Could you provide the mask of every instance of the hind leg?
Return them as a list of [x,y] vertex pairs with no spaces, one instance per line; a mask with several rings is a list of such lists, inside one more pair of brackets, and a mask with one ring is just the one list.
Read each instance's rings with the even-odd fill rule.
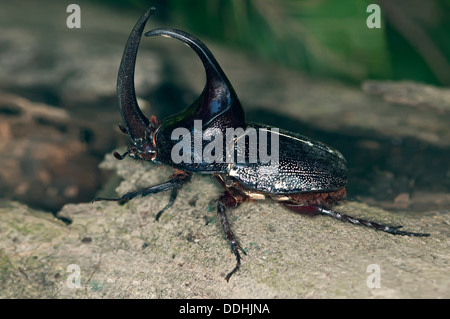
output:
[[312,215],[323,215],[327,216],[346,222],[367,227],[385,232],[395,235],[411,236],[420,237],[426,237],[430,234],[422,233],[417,233],[398,230],[403,226],[392,226],[381,224],[363,219],[353,217],[349,215],[340,213],[331,209],[327,209],[319,206],[315,206],[309,205],[303,206],[298,204],[292,203],[283,203],[284,206],[291,210],[296,212],[301,213]]

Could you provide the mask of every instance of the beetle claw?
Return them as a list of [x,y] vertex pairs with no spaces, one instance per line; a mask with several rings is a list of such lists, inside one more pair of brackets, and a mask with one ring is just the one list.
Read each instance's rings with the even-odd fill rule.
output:
[[[244,255],[248,255],[245,251],[240,245],[236,239],[232,231],[226,215],[226,208],[237,207],[240,202],[229,192],[231,191],[227,189],[224,193],[219,199],[217,206],[217,213],[219,214],[222,226],[226,236],[231,246],[231,249],[234,254],[236,258],[236,265],[233,269],[224,279],[228,282],[232,275],[238,271],[240,267],[241,263],[241,257],[239,253],[239,249]],[[245,200],[244,198],[240,200]]]
[[225,278],[225,279],[228,283],[232,275],[238,271],[240,267],[241,263],[241,257],[238,250],[240,249],[244,254],[246,254],[245,253],[241,247],[235,242],[234,242],[232,243],[231,244],[232,252],[235,254],[236,258],[236,265],[230,273],[229,272]]
[[171,194],[169,202],[162,210],[157,213],[155,217],[155,221],[159,221],[159,219],[163,212],[165,211],[172,206],[177,196],[178,192],[178,187],[174,187],[176,188],[173,188]]
[[123,154],[122,155],[117,152],[113,152],[113,155],[116,159],[121,160],[122,160],[130,153],[127,151]]
[[128,130],[126,128],[122,123],[118,123],[119,129],[120,129],[122,133],[127,134],[128,134]]

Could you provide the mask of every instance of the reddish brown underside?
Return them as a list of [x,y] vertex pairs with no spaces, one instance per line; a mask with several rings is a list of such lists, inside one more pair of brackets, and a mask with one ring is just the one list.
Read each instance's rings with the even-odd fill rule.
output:
[[[270,194],[258,191],[250,190],[251,193],[264,195],[267,198],[272,198],[272,199],[280,202],[288,208],[297,211],[299,206],[310,207],[321,207],[329,209],[335,204],[336,204],[343,200],[346,196],[346,188],[344,187],[338,190],[329,192],[309,192],[293,194]],[[227,207],[235,206],[246,201],[253,200],[246,194],[250,191],[235,181],[227,185],[223,179],[223,176],[215,175],[215,176],[226,189],[225,194],[227,194],[226,198],[228,198],[227,203]]]
[[288,196],[292,199],[285,203],[286,206],[302,205],[303,206],[318,206],[330,209],[333,205],[338,203],[346,197],[346,189],[345,187],[336,191],[328,192],[316,192],[306,193],[292,194]]

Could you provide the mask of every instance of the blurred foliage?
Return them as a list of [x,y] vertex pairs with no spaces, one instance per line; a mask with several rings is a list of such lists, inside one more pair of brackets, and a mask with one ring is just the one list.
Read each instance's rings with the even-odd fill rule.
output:
[[[207,38],[222,42],[272,62],[299,69],[311,75],[338,78],[357,83],[367,79],[386,79],[399,80],[408,79],[440,85],[450,85],[450,39],[448,35],[450,28],[450,0],[279,0],[113,0],[117,5],[134,7],[142,9],[150,5],[157,6],[159,19],[175,21],[187,31],[203,39]],[[368,5],[373,3],[380,4],[382,15],[382,27],[378,29],[369,29],[366,25],[367,17],[371,14],[366,12]]]

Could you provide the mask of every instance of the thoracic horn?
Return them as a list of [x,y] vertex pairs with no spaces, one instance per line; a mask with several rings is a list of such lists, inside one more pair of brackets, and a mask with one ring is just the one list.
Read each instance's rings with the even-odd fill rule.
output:
[[220,116],[221,120],[229,123],[222,123],[222,126],[241,127],[245,127],[245,117],[243,109],[235,92],[230,82],[211,52],[202,42],[193,36],[181,30],[166,28],[159,28],[147,32],[144,36],[160,36],[178,39],[188,45],[200,58],[205,69],[206,75],[206,84],[202,93],[198,99],[186,110],[186,115],[195,119],[199,119],[203,120],[203,125],[206,126]]

